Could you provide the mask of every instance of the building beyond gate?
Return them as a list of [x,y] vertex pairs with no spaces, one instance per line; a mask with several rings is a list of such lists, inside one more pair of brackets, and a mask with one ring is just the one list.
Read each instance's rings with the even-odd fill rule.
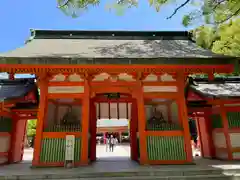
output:
[[[0,54],[0,72],[8,72],[11,78],[16,73],[22,73],[37,74],[37,84],[40,90],[40,98],[34,151],[33,166],[64,166],[65,140],[66,135],[75,135],[74,165],[86,165],[91,160],[95,160],[94,151],[90,151],[94,145],[93,141],[96,137],[96,108],[95,103],[99,94],[103,96],[103,100],[131,102],[130,132],[131,138],[131,158],[142,164],[184,164],[193,162],[188,123],[188,112],[185,97],[185,88],[188,77],[192,74],[205,74],[211,82],[214,78],[214,73],[233,73],[237,58],[221,56],[200,48],[192,41],[189,32],[146,32],[102,31],[66,31],[34,30],[31,37],[25,46],[4,54]],[[15,123],[13,110],[9,112],[9,108],[2,102],[2,116],[8,115],[10,117],[7,121]],[[222,128],[225,138],[229,139],[226,123]],[[218,138],[223,141],[221,133]],[[226,114],[221,114],[225,120]],[[229,147],[229,140],[227,140],[227,147]],[[221,102],[213,100],[213,103]]]

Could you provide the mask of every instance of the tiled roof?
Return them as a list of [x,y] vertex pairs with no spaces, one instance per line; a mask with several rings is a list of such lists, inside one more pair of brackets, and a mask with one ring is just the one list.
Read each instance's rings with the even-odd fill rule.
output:
[[199,80],[194,82],[194,84],[190,85],[190,88],[201,95],[202,95],[206,97],[229,98],[239,98],[240,96],[240,78],[238,77],[234,77],[232,78],[216,79],[215,81],[209,82],[205,81],[201,81]]
[[36,88],[36,86],[34,82],[34,79],[18,79],[14,80],[0,80],[0,101],[3,101],[11,99],[19,98],[24,96],[34,88]]
[[[36,30],[33,34],[33,39],[24,46],[12,51],[6,53],[0,54],[0,62],[5,63],[40,64],[99,64],[97,63],[114,64],[176,64],[177,62],[186,63],[193,63],[194,60],[198,59],[198,63],[205,64],[212,63],[206,60],[209,58],[217,58],[219,61],[211,60],[212,62],[227,63],[229,62],[225,59],[230,57],[216,54],[210,51],[199,47],[192,41],[188,32],[139,32],[117,31],[58,31]],[[188,62],[185,58],[193,60]],[[170,57],[172,61],[168,61]]]

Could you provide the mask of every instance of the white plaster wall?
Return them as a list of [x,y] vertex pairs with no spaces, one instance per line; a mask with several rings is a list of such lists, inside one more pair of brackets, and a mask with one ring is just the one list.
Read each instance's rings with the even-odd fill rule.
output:
[[228,154],[226,150],[226,152],[219,150],[218,152],[216,149],[216,157],[220,159],[228,159]]
[[143,91],[146,92],[176,92],[178,91],[176,86],[143,86]]
[[239,149],[240,145],[240,133],[230,133],[229,136],[230,134],[230,138],[232,147],[238,147]]
[[9,151],[10,143],[10,136],[0,136],[0,152],[8,152]]
[[84,93],[84,86],[51,86],[49,87],[48,88],[48,93]]
[[213,142],[215,147],[218,148],[226,148],[227,147],[226,144],[226,140],[223,132],[213,132]]

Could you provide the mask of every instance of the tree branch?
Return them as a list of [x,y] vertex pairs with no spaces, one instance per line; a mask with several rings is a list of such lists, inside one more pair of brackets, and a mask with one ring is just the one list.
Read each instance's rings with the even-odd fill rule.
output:
[[221,24],[229,20],[233,17],[239,14],[240,12],[240,8],[226,18],[221,21],[215,23],[220,24]]
[[64,4],[58,6],[58,8],[62,8],[67,5],[69,5],[67,4],[71,1],[70,0],[66,0],[64,3]]
[[220,0],[222,1],[217,1],[215,5],[212,9],[214,10],[221,4],[227,1],[225,0]]
[[178,11],[190,2],[190,0],[186,0],[185,2],[175,9],[173,13],[168,17],[167,18],[167,19],[171,19]]

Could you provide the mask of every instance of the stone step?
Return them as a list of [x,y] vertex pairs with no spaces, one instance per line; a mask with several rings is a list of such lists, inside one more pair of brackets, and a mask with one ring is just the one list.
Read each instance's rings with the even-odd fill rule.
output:
[[225,170],[217,169],[200,169],[196,170],[196,169],[180,168],[179,170],[174,170],[169,168],[169,170],[159,170],[153,169],[155,170],[149,169],[149,170],[122,172],[90,172],[84,173],[82,172],[78,173],[77,171],[71,172],[68,171],[64,172],[64,168],[61,173],[54,172],[45,174],[43,173],[39,173],[35,172],[34,174],[4,175],[0,175],[0,180],[4,179],[11,180],[30,180],[34,179],[38,180],[43,179],[66,179],[64,180],[71,179],[78,179],[91,180],[95,179],[100,180],[114,180],[118,179],[133,180],[142,180],[153,179],[153,178],[161,180],[162,179],[178,179],[180,180],[185,179],[189,179],[189,180],[193,177],[197,179],[197,180],[201,180],[205,178],[211,178],[220,180],[224,178],[227,180],[231,177],[236,176],[233,180],[238,180],[236,175],[240,175],[240,169],[229,169]]
[[[99,180],[204,180],[208,179],[215,180],[240,180],[240,176],[234,176],[216,175],[200,175],[196,176],[165,176],[163,177],[159,176],[151,177],[147,176],[141,177],[134,176],[136,177],[110,177],[98,178],[96,179]],[[58,179],[61,180],[95,180],[96,178],[77,178],[73,179],[69,178],[70,179]]]

